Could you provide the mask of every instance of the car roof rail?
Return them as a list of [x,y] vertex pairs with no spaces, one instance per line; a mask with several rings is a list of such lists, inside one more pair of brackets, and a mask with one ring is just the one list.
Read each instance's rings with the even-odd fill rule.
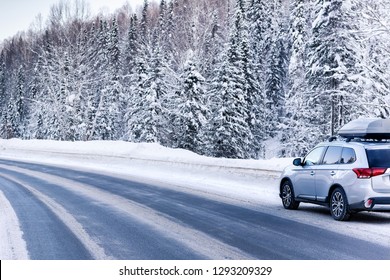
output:
[[359,142],[376,143],[389,143],[390,141],[390,139],[373,138],[355,137],[342,137],[342,141],[343,140],[348,143],[349,142]]

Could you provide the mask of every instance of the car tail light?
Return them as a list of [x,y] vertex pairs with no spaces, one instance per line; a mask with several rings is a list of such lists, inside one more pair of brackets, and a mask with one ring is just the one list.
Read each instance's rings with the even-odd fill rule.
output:
[[365,179],[370,178],[376,176],[382,175],[386,172],[387,168],[354,168],[353,170],[356,174],[358,179]]

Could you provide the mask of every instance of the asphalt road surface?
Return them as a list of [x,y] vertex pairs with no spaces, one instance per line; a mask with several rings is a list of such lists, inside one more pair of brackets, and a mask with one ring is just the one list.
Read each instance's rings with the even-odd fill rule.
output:
[[[244,205],[238,205],[191,193],[187,191],[156,184],[148,184],[118,176],[51,166],[4,160],[0,160],[0,189],[12,206],[18,218],[30,259],[125,259],[129,260],[200,259],[297,259],[301,260],[316,259],[390,259],[390,244],[375,241],[375,236],[364,238],[328,228],[326,223],[344,226],[349,224],[331,220],[325,208],[314,208],[310,210],[294,211],[293,217],[304,215],[317,222],[310,223],[304,222],[297,218],[272,214],[283,211],[281,204],[269,206],[267,211]],[[384,227],[390,223],[390,215],[378,218]],[[357,226],[364,226],[364,217]]]

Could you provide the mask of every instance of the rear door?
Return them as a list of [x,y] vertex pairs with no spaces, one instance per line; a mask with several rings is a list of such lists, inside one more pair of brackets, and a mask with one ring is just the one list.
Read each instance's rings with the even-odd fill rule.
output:
[[326,151],[321,164],[316,167],[316,200],[318,201],[325,202],[328,195],[329,189],[331,185],[332,185],[337,174],[341,158],[343,148],[340,146],[329,146]]

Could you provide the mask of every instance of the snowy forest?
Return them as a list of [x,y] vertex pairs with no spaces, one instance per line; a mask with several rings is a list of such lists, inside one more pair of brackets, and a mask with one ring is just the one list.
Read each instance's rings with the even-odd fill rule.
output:
[[143,6],[134,12],[128,4],[111,15],[89,15],[87,4],[80,0],[60,2],[52,8],[47,21],[38,18],[31,28],[0,43],[0,138],[47,139],[66,141],[121,140],[135,142],[155,142],[168,147],[185,149],[208,156],[234,158],[264,158],[269,141],[277,141],[279,156],[300,156],[320,141],[335,133],[345,123],[360,116],[389,118],[390,111],[390,0],[161,0],[157,3],[145,0]]

